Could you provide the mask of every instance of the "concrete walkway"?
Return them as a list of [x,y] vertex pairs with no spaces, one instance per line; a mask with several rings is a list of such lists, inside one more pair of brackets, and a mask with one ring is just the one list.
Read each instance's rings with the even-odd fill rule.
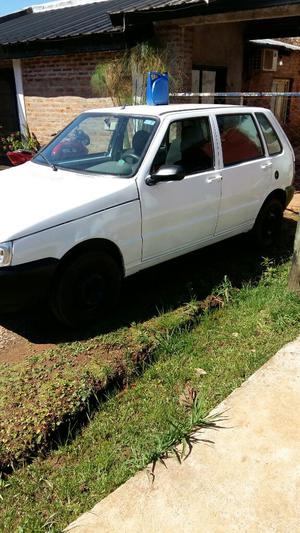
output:
[[167,461],[167,468],[158,465],[155,472],[156,476],[152,485],[145,471],[139,473],[67,528],[80,533],[108,532],[129,533],[173,533],[266,532],[295,533],[300,532],[300,338],[285,347],[238,389],[233,392],[214,412],[227,411],[226,429],[202,431],[199,438],[215,441],[211,446],[202,442],[195,445],[189,458],[181,466],[174,458]]

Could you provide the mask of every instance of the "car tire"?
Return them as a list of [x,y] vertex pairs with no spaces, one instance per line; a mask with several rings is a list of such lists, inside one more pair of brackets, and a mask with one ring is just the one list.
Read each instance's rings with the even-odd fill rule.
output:
[[283,219],[283,204],[276,198],[271,198],[265,202],[258,215],[252,232],[256,245],[261,248],[267,248],[271,247],[275,244],[280,233]]
[[121,282],[121,274],[120,269],[117,263],[109,254],[104,251],[96,251],[92,250],[78,256],[73,261],[66,264],[59,273],[55,282],[52,293],[51,302],[52,311],[58,320],[65,325],[73,328],[93,323],[106,316],[108,311],[116,304],[120,292]]

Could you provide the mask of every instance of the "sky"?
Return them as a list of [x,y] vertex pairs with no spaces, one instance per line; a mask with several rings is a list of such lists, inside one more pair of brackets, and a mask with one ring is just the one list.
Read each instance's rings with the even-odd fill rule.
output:
[[40,4],[44,4],[51,0],[0,0],[0,16],[16,11],[20,10],[28,6],[29,5]]

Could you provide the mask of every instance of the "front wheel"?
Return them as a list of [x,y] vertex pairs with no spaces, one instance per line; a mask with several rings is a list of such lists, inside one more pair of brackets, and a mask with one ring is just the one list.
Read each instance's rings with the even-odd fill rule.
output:
[[53,312],[57,319],[64,324],[71,327],[75,327],[95,322],[99,319],[106,315],[108,310],[112,308],[116,302],[119,295],[121,283],[121,275],[119,267],[116,262],[109,254],[104,251],[88,251],[78,256],[71,262],[66,265],[59,274],[54,285],[51,300],[51,304]]
[[282,204],[279,200],[275,198],[271,198],[265,202],[260,211],[257,218],[253,229],[253,233],[256,243],[259,247],[266,248],[273,246],[276,242],[280,232],[282,224],[283,218],[283,208]]

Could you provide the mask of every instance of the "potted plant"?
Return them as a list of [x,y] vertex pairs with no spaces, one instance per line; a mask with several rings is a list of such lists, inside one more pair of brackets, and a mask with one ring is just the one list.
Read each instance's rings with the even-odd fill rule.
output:
[[0,137],[1,150],[5,153],[12,165],[16,166],[32,159],[35,154],[40,148],[40,144],[36,137],[34,133],[29,130],[28,126],[26,126],[26,130],[24,134],[18,131],[5,136]]

